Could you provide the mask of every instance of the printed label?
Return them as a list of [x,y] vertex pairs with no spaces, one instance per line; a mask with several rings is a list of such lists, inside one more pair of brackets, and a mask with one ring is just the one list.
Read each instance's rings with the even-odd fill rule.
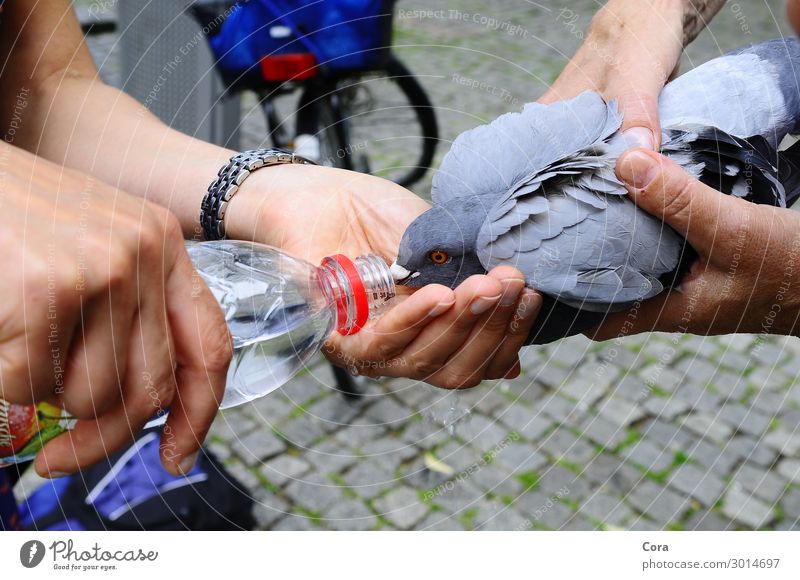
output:
[[32,460],[41,448],[49,441],[73,427],[75,421],[60,409],[48,403],[40,403],[36,405],[16,405],[0,399],[0,466]]

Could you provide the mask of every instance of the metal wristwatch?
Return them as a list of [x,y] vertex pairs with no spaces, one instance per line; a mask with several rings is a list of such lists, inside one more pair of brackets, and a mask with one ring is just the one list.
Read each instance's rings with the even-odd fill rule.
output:
[[201,205],[200,216],[200,222],[205,240],[217,240],[225,238],[224,218],[229,201],[237,192],[241,184],[253,171],[265,167],[287,164],[307,164],[316,165],[312,161],[283,150],[274,148],[267,148],[244,151],[232,157],[226,165],[221,168],[215,181],[210,185]]

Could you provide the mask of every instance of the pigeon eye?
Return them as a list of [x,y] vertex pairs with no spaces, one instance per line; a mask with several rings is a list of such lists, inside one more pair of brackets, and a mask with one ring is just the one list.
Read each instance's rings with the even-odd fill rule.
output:
[[451,259],[446,252],[439,250],[435,250],[430,253],[429,257],[432,262],[438,265],[441,265],[446,263]]

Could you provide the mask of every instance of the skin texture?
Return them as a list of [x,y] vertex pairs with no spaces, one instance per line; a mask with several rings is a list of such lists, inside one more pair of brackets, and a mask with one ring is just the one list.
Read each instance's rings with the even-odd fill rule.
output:
[[[35,461],[39,474],[65,474],[87,465],[127,444],[159,407],[142,397],[152,379],[164,409],[171,403],[171,435],[162,440],[162,461],[172,473],[190,469],[215,413],[230,355],[226,330],[215,302],[197,277],[176,234],[198,238],[198,210],[206,188],[234,152],[189,137],[168,128],[133,99],[100,82],[68,0],[5,3],[0,44],[0,131],[9,137],[20,94],[25,95],[22,118],[1,168],[7,198],[17,204],[36,191],[36,205],[19,207],[20,221],[6,232],[18,265],[38,262],[40,271],[14,270],[9,278],[4,324],[0,331],[0,396],[17,404],[52,395],[55,379],[33,382],[34,375],[46,369],[47,353],[37,355],[48,320],[33,322],[19,317],[29,297],[21,289],[47,287],[40,266],[47,257],[45,239],[61,250],[56,287],[71,288],[75,274],[75,215],[62,211],[65,205],[79,205],[84,183],[95,184],[90,221],[100,221],[87,236],[100,249],[91,256],[91,289],[85,296],[59,295],[59,325],[65,329],[63,350],[69,375],[77,378],[57,401],[83,419],[76,430],[49,443]],[[455,290],[434,286],[401,296],[389,312],[355,337],[331,339],[326,351],[333,362],[371,375],[406,376],[450,388],[472,387],[482,379],[519,374],[517,352],[535,317],[540,296],[520,293],[520,272],[500,268],[485,276],[474,277]],[[322,167],[285,166],[254,172],[231,202],[226,219],[228,237],[266,242],[314,262],[328,254],[343,253],[355,256],[371,251],[392,260],[406,225],[429,206],[410,192],[378,178]],[[173,308],[199,286],[193,309]],[[125,223],[124,243],[117,240],[116,219]],[[55,223],[60,225],[38,243],[33,239]]]
[[633,144],[652,149],[659,148],[661,136],[657,104],[659,95],[667,81],[676,76],[683,47],[692,41],[724,4],[724,0],[610,0],[593,18],[585,41],[557,80],[539,101],[549,103],[573,97],[586,90],[593,90],[603,95],[607,100],[616,99],[625,116],[622,129]]
[[214,416],[224,387],[232,347],[220,309],[207,287],[195,285],[177,219],[163,208],[126,194],[81,173],[68,170],[2,142],[0,149],[0,198],[6,217],[0,240],[7,258],[0,286],[4,300],[0,309],[0,396],[14,403],[30,403],[46,400],[60,406],[80,420],[73,431],[50,442],[36,460],[37,472],[69,472],[97,461],[129,442],[131,438],[158,409],[172,408],[162,438],[161,454],[165,467],[174,473],[188,472],[194,462],[194,455]]
[[[683,283],[681,291],[670,291],[634,307],[631,311],[615,314],[591,334],[599,340],[646,331],[689,332],[700,334],[718,334],[738,332],[769,333],[798,335],[797,319],[800,314],[798,303],[800,275],[792,258],[800,248],[800,218],[795,211],[756,205],[723,195],[691,178],[673,163],[656,153],[641,149],[628,152],[617,163],[617,175],[626,182],[631,196],[640,207],[662,219],[687,239],[700,257]],[[787,3],[788,18],[800,32],[800,2],[793,0]]]
[[766,333],[797,335],[800,308],[800,214],[795,211],[750,203],[732,196],[726,196],[688,176],[682,169],[665,157],[644,149],[635,149],[622,156],[617,164],[617,175],[626,183],[630,195],[640,208],[662,219],[684,237],[699,254],[698,260],[683,282],[681,291],[669,291],[643,303],[630,312],[618,313],[604,323],[595,337],[601,339],[644,331],[689,332],[697,334]]

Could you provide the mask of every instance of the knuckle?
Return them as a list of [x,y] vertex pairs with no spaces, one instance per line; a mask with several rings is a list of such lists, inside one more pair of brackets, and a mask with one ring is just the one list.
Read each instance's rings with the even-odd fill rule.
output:
[[430,377],[440,370],[441,366],[440,364],[426,359],[419,359],[414,361],[410,364],[415,377],[420,378]]
[[461,389],[467,389],[472,388],[480,384],[482,381],[481,377],[475,372],[470,373],[458,371],[449,371],[440,379],[441,387],[452,390]]
[[217,330],[215,332],[207,333],[203,342],[203,360],[205,368],[212,372],[220,372],[227,369],[232,359],[233,353],[233,346],[229,332]]
[[687,221],[691,217],[694,183],[692,179],[686,177],[679,185],[674,194],[670,194],[670,192],[665,192],[663,206],[664,217],[682,221]]

